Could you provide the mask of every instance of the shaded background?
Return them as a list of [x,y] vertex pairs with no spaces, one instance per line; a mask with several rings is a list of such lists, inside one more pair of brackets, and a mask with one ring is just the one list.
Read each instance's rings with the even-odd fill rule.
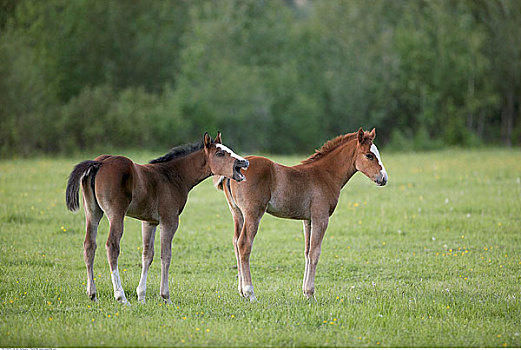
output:
[[378,143],[390,149],[434,149],[448,145],[475,146],[492,144],[521,145],[521,0],[396,1],[336,1],[280,0],[210,1],[0,0],[0,153],[2,157],[144,148],[159,150],[200,138],[204,131],[223,131],[224,142],[241,152],[310,153],[329,138],[359,129],[377,127]]

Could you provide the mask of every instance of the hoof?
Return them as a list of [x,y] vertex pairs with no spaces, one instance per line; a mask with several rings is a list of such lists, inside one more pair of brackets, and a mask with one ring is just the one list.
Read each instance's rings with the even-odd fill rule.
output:
[[172,302],[170,298],[166,299],[163,300],[166,305],[172,305]]
[[316,302],[316,299],[314,295],[314,291],[304,291],[303,293],[307,300],[311,302]]
[[121,304],[127,306],[131,306],[131,304],[126,298],[124,299],[118,299],[117,301]]
[[310,303],[314,303],[318,301],[317,300],[315,296],[313,295],[308,295],[310,296],[306,296],[306,298]]
[[115,298],[119,303],[124,305],[129,306],[131,305],[128,301],[125,295],[123,294],[125,293],[121,294],[117,293],[119,294],[115,295]]
[[258,300],[257,299],[254,294],[253,286],[249,285],[250,286],[245,286],[243,289],[243,297],[247,299],[249,299],[250,302],[254,302]]
[[144,305],[146,302],[145,298],[143,296],[142,298],[138,298],[138,301],[139,303]]
[[88,294],[88,297],[92,300],[90,301],[97,302],[98,300],[96,296],[96,294]]

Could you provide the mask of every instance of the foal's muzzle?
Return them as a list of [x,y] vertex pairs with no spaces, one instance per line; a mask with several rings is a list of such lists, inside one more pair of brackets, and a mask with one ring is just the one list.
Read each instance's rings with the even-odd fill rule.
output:
[[249,161],[245,159],[240,159],[242,160],[237,159],[234,164],[233,175],[233,179],[238,182],[245,180],[245,176],[241,173],[241,169],[247,169],[249,165]]
[[382,170],[379,174],[375,176],[375,183],[379,186],[385,186],[388,180],[388,176],[386,172],[387,171]]

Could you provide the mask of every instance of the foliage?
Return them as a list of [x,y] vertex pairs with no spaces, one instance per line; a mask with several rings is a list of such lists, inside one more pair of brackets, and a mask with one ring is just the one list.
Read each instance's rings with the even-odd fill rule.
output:
[[[214,189],[210,178],[192,190],[173,243],[170,288],[173,305],[167,307],[159,297],[160,274],[160,232],[156,233],[155,258],[148,275],[146,305],[138,304],[135,289],[139,283],[142,247],[140,221],[126,218],[119,263],[122,282],[132,307],[124,307],[115,301],[104,247],[108,230],[107,218],[102,219],[97,239],[98,247],[94,266],[99,302],[93,304],[85,293],[86,272],[83,258],[84,212],[70,213],[65,209],[64,192],[67,176],[75,164],[91,156],[0,161],[0,342],[1,347],[445,347],[521,347],[519,316],[521,312],[520,271],[521,153],[517,150],[466,151],[451,149],[446,151],[411,154],[381,154],[390,176],[388,186],[379,188],[362,174],[356,174],[343,190],[323,242],[316,282],[317,303],[306,302],[301,290],[304,267],[304,241],[301,222],[264,215],[251,256],[252,276],[258,303],[248,303],[238,295],[234,254],[232,246],[233,224],[223,193]],[[126,155],[142,164],[161,154],[139,152]],[[274,158],[286,165],[297,164],[303,157]]]
[[205,131],[221,131],[237,150],[279,153],[307,152],[338,134],[354,131],[360,127],[378,128],[378,144],[418,149],[436,148],[445,145],[473,146],[484,143],[521,144],[521,28],[521,3],[515,0],[443,1],[255,1],[132,1],[3,0],[0,21],[0,151],[2,156],[71,151],[108,147],[168,147],[197,138]]

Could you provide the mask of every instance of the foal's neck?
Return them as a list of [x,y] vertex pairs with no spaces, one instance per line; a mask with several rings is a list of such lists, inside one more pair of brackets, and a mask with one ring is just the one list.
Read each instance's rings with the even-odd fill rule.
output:
[[187,192],[190,190],[202,181],[210,176],[211,172],[206,158],[204,149],[195,152],[184,157],[170,161],[168,166],[177,173],[177,177],[180,178],[181,185],[186,188]]
[[324,158],[324,160],[330,165],[325,167],[336,185],[341,189],[357,171],[355,163],[356,140],[352,140],[339,147]]

